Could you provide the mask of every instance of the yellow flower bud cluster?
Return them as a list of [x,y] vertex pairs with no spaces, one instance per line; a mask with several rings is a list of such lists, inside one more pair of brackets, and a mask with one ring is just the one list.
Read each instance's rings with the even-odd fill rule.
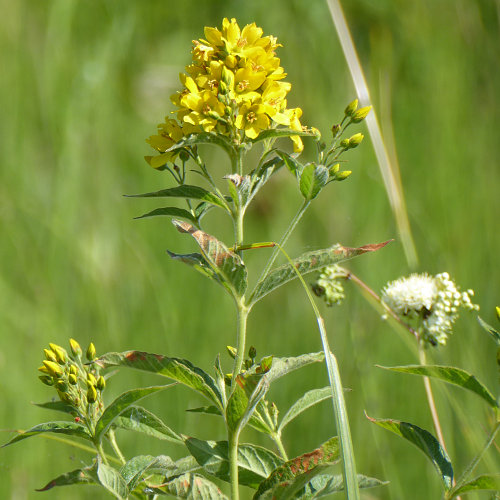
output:
[[[168,118],[158,126],[158,134],[150,137],[147,142],[161,154],[145,159],[155,168],[161,168],[174,159],[177,153],[166,151],[184,137],[192,133],[213,132],[225,135],[238,142],[257,138],[260,132],[281,125],[296,131],[302,131],[300,120],[303,111],[299,108],[288,109],[286,97],[291,88],[291,84],[283,81],[286,75],[274,50],[281,46],[273,36],[263,36],[263,30],[254,23],[246,25],[242,30],[235,19],[224,18],[221,29],[205,26],[205,39],[193,40],[192,62],[180,76],[183,89],[172,96],[171,100],[177,108],[175,112],[177,119]],[[303,146],[300,136],[291,136],[295,152],[302,152]]]
[[[99,367],[93,363],[87,364],[82,359],[82,349],[76,340],[70,338],[70,353],[62,347],[53,343],[49,343],[49,349],[44,349],[44,360],[38,369],[42,374],[39,378],[44,384],[55,388],[61,400],[74,408],[74,413],[79,419],[86,418],[97,418],[102,412],[104,407],[101,394],[106,385],[104,377],[99,372]],[[96,350],[94,344],[90,343],[86,351],[86,359],[91,362],[96,358]]]

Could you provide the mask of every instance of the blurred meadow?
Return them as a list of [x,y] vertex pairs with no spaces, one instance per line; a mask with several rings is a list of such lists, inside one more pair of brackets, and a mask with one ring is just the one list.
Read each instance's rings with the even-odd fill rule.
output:
[[[301,106],[304,124],[316,126],[326,135],[356,93],[325,1],[278,0],[273,2],[129,0],[52,0],[37,2],[0,0],[0,158],[0,429],[23,429],[58,417],[31,404],[52,398],[52,391],[39,382],[37,368],[49,341],[66,346],[70,336],[84,345],[93,340],[99,353],[137,349],[188,358],[209,372],[218,351],[230,369],[224,346],[234,343],[235,318],[231,301],[216,285],[169,258],[165,251],[194,252],[193,241],[177,233],[168,218],[132,219],[161,204],[146,200],[126,199],[122,195],[156,190],[173,185],[167,174],[152,170],[142,158],[150,150],[145,140],[172,108],[168,97],[179,88],[178,75],[190,60],[191,40],[203,36],[203,26],[220,26],[223,17],[236,17],[241,26],[254,21],[283,44],[278,54],[292,84],[288,107]],[[369,137],[349,158],[350,180],[328,186],[286,245],[291,256],[340,242],[349,247],[395,239],[386,249],[349,262],[347,266],[377,291],[388,281],[413,271],[448,272],[463,289],[474,288],[483,319],[495,325],[494,306],[500,305],[499,222],[500,1],[496,0],[360,0],[343,5],[391,156],[396,152],[419,263],[414,269],[408,266]],[[344,385],[353,390],[346,395],[358,467],[360,473],[391,481],[389,486],[363,492],[363,499],[440,499],[440,483],[432,467],[417,449],[368,422],[363,414],[408,421],[433,431],[420,378],[386,372],[374,365],[396,365],[418,362],[412,342],[383,321],[352,284],[347,283],[347,301],[339,308],[322,307],[332,348],[338,357]],[[0,450],[0,497],[17,500],[47,497],[58,499],[108,498],[91,485],[34,493],[55,476],[91,460],[89,454],[52,439],[38,437]],[[314,318],[300,285],[292,282],[261,303],[250,317],[248,342],[262,355],[291,355],[322,350]],[[436,383],[434,388],[448,449],[459,473],[485,441],[490,415],[477,397]],[[458,366],[473,373],[497,395],[499,388],[493,341],[479,327],[474,314],[463,313],[447,346],[430,352],[430,362]],[[283,171],[263,192],[248,217],[247,241],[277,241],[302,200],[290,175]],[[184,411],[203,403],[197,396],[178,386],[144,402],[175,430],[206,439],[224,439],[224,429],[216,419]],[[332,435],[332,414],[325,402],[291,424],[285,439],[291,457],[314,448]],[[327,385],[325,368],[310,367],[277,385],[269,397],[285,410],[304,390]],[[182,451],[170,444],[122,434],[125,454],[167,454],[177,458]],[[127,388],[163,383],[161,378],[125,370],[111,380],[108,398]],[[217,230],[232,239],[228,220],[212,212],[207,217],[205,231]],[[477,472],[500,470],[499,452],[492,447]],[[267,250],[257,250],[249,258],[254,275],[265,260]],[[215,176],[226,158],[207,148]],[[261,435],[246,429],[241,439],[262,442]],[[466,498],[489,498],[487,493]],[[2,432],[3,443],[12,433]]]

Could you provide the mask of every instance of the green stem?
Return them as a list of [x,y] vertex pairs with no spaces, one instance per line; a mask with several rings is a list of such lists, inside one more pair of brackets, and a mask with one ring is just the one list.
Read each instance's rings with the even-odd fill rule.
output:
[[95,448],[96,446],[97,451],[100,456],[102,460],[105,465],[109,465],[106,455],[103,450],[102,445],[101,443],[95,443]]
[[288,456],[285,449],[280,436],[278,433],[271,435],[271,439],[273,440],[277,447],[281,456],[285,462],[288,461]]
[[238,435],[230,432],[228,438],[230,473],[231,495],[231,500],[239,500],[239,492],[238,469]]
[[116,455],[122,464],[126,464],[126,460],[121,451],[116,441],[116,437],[113,429],[110,429],[107,434],[111,445]]
[[237,301],[237,341],[236,350],[237,350],[233,369],[232,380],[234,385],[237,375],[241,372],[243,364],[245,351],[246,335],[247,321],[249,310],[245,307],[243,300]]

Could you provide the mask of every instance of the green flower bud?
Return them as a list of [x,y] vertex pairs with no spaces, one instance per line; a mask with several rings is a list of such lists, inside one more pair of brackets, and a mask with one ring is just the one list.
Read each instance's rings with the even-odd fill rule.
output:
[[231,106],[226,105],[228,106],[225,106],[225,115],[230,116],[232,115],[233,111],[231,107]]
[[338,163],[329,168],[329,175],[333,177],[334,176],[339,172],[340,168],[340,164]]
[[229,89],[233,88],[234,84],[234,73],[225,66],[222,67],[221,76],[221,82],[223,82],[227,85]]
[[97,393],[96,388],[92,385],[91,384],[88,388],[87,393],[87,399],[88,403],[95,403],[95,402],[97,399]]
[[344,112],[346,116],[352,116],[355,111],[357,110],[358,104],[358,99],[355,99],[346,107]]
[[55,354],[53,351],[46,349],[44,349],[45,359],[53,362],[57,362],[57,359]]
[[181,161],[186,162],[190,157],[189,153],[183,149],[182,149],[179,154],[179,159],[180,157]]
[[52,386],[53,384],[53,379],[50,377],[46,375],[40,375],[39,378],[41,382],[48,386]]
[[66,381],[62,380],[58,380],[55,387],[56,387],[57,390],[62,393],[66,393],[68,389],[68,385]]
[[347,149],[348,147],[349,149],[349,139],[344,139],[340,142],[340,146]]
[[39,371],[45,374],[49,374],[50,373],[46,366],[45,365],[41,365],[43,366],[38,367],[38,371]]
[[228,87],[226,83],[224,81],[220,81],[219,84],[218,91],[219,89],[219,94],[225,95],[228,91]]
[[51,343],[49,343],[49,345],[51,349],[54,353],[57,359],[57,362],[63,366],[66,362],[66,354],[63,348],[55,344]]
[[358,133],[349,138],[349,148],[354,148],[358,146],[363,140],[364,139],[364,135],[360,133]]
[[87,376],[87,385],[90,386],[90,385],[95,386],[97,383],[97,381],[95,377],[92,373],[88,373]]
[[255,347],[253,346],[252,345],[249,349],[248,354],[249,358],[251,358],[253,360],[256,356],[257,352]]
[[75,340],[71,338],[69,340],[71,351],[73,355],[79,358],[82,354],[82,350],[78,342]]
[[237,349],[231,346],[226,346],[226,348],[230,356],[234,359],[236,358],[237,354]]
[[63,373],[63,371],[59,364],[55,362],[47,360],[44,360],[43,363],[44,365],[47,369],[49,374],[54,377],[59,378]]
[[75,365],[71,365],[69,370],[70,374],[72,374],[76,376],[77,374],[78,376],[78,367]]
[[333,137],[337,137],[336,136],[339,132],[341,129],[341,128],[340,124],[334,124],[331,129]]
[[358,123],[365,119],[368,114],[372,108],[372,106],[367,106],[359,109],[352,114],[351,121],[355,123]]
[[71,385],[76,385],[78,381],[77,376],[74,374],[70,373],[68,377],[68,380]]
[[270,410],[270,414],[275,428],[279,427],[278,426],[278,419],[279,411],[275,403],[273,401],[271,404]]
[[342,181],[346,179],[351,175],[352,171],[343,171],[336,174],[336,180],[338,181]]
[[102,376],[101,375],[97,381],[96,386],[99,391],[103,391],[106,385],[106,382],[104,377]]
[[86,357],[89,361],[93,361],[95,359],[96,355],[96,350],[94,344],[91,342],[88,347],[86,353]]

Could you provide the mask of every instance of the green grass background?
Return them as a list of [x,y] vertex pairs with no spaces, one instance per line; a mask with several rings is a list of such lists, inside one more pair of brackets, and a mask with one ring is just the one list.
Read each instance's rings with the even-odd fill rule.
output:
[[[355,93],[325,1],[282,0],[271,2],[56,0],[37,2],[0,0],[0,55],[3,68],[0,75],[0,429],[24,429],[57,416],[30,405],[53,397],[49,389],[38,382],[37,369],[48,341],[66,345],[69,337],[96,344],[99,353],[134,348],[188,358],[209,371],[216,354],[234,342],[235,318],[231,302],[217,286],[168,258],[164,250],[194,251],[193,241],[177,233],[167,219],[131,220],[162,203],[124,199],[121,195],[169,187],[169,177],[148,167],[141,157],[150,152],[144,140],[171,109],[169,97],[178,87],[178,74],[189,61],[191,40],[202,36],[203,26],[219,26],[223,17],[236,17],[241,25],[254,21],[285,45],[278,53],[293,85],[288,105],[303,107],[303,123],[319,127],[326,136]],[[499,304],[499,177],[500,143],[499,2],[485,0],[357,1],[343,4],[386,137],[396,144],[408,210],[420,262],[417,271],[449,272],[463,288],[474,288],[483,318],[494,324],[494,306]],[[363,415],[399,418],[432,430],[421,379],[382,371],[374,366],[417,362],[411,343],[385,323],[352,286],[347,285],[348,300],[341,308],[323,308],[332,348],[338,356],[344,385],[353,389],[346,395],[359,472],[391,481],[390,486],[363,493],[364,499],[440,499],[440,483],[432,467],[417,449],[369,423]],[[409,273],[370,141],[350,155],[351,179],[326,188],[286,247],[292,256],[339,242],[351,247],[396,238],[385,250],[354,260],[348,266],[377,291],[387,281]],[[60,499],[108,498],[104,492],[88,486],[36,494],[34,490],[59,474],[90,462],[88,454],[42,437],[0,450],[0,497],[18,500],[45,497]],[[250,316],[249,341],[261,354],[294,355],[321,349],[313,316],[299,285],[294,283],[269,296]],[[449,451],[459,472],[484,441],[492,417],[477,397],[435,384],[435,392]],[[494,346],[472,316],[460,318],[449,345],[431,353],[435,362],[467,368],[498,394]],[[262,193],[248,216],[246,241],[277,240],[301,202],[292,178],[283,172]],[[146,402],[173,428],[206,439],[224,439],[224,431],[218,420],[184,412],[203,401],[183,388],[174,388]],[[290,456],[311,450],[334,433],[331,408],[325,403],[292,423],[285,437]],[[324,367],[312,367],[277,383],[270,396],[283,410],[305,390],[327,384]],[[169,454],[177,458],[183,452],[167,444],[128,435],[119,435],[126,454]],[[162,381],[140,373],[123,372],[110,382],[108,398],[129,387],[151,385]],[[229,221],[213,213],[206,227],[231,240]],[[499,471],[499,450],[492,448],[477,472]],[[216,176],[224,173],[226,158],[207,148],[206,154]],[[265,260],[266,249],[248,256],[254,275]],[[265,443],[260,436],[248,429],[242,439]],[[485,494],[467,498],[490,498]]]

